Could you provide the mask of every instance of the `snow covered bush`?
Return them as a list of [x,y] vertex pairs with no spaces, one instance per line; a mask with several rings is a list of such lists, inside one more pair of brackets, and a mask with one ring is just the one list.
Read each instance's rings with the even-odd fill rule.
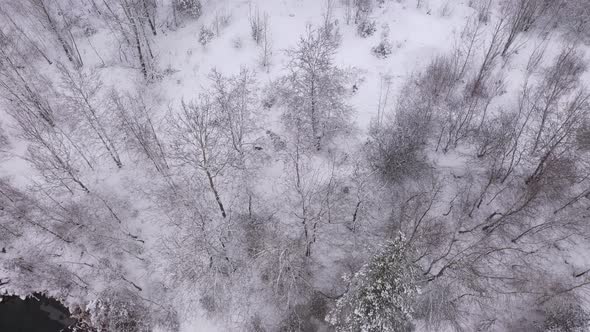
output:
[[372,53],[378,58],[382,59],[386,58],[390,55],[392,54],[392,45],[390,41],[388,40],[382,40],[380,43],[372,48]]
[[202,13],[202,5],[200,0],[175,0],[175,4],[174,4],[176,11],[182,15],[190,17],[195,19],[200,17]]
[[146,332],[151,330],[148,317],[149,311],[143,304],[138,296],[131,291],[124,289],[115,290],[111,289],[100,294],[99,299],[92,303],[90,307],[92,326],[96,328],[97,332],[109,332],[113,331],[122,332]]
[[424,148],[432,129],[432,111],[427,100],[430,95],[426,94],[429,89],[420,84],[420,89],[415,88],[419,85],[411,79],[405,86],[397,103],[395,114],[386,116],[382,119],[378,119],[372,123],[369,131],[370,137],[365,150],[369,164],[381,175],[384,180],[396,182],[405,178],[422,174],[429,166],[424,152]]
[[386,23],[381,26],[382,30],[381,31],[381,40],[379,44],[372,48],[372,53],[377,57],[382,59],[387,57],[391,55],[393,46],[389,39],[390,29],[389,25]]
[[423,149],[424,145],[413,139],[418,135],[418,131],[414,131],[409,128],[404,128],[398,125],[393,124],[387,129],[378,129],[374,127],[371,131],[371,138],[368,144],[366,153],[371,167],[375,170],[382,176],[384,180],[397,182],[420,173],[428,167],[427,161]]
[[150,332],[160,328],[164,331],[178,331],[178,317],[175,311],[164,305],[163,297],[159,299],[157,304],[152,302],[147,301],[133,291],[130,290],[125,287],[113,287],[98,294],[98,298],[89,304],[88,309],[89,315],[85,312],[81,312],[79,316],[82,317],[85,323],[93,328],[89,331],[104,332]]
[[236,37],[232,39],[232,44],[233,48],[238,50],[243,48],[243,42],[241,37],[237,36]]
[[336,306],[327,317],[328,322],[334,326],[338,332],[395,332],[410,331],[413,327],[411,322],[414,309],[415,297],[418,291],[417,280],[417,268],[408,256],[402,240],[400,239],[388,243],[382,252],[376,256],[349,279],[349,287],[347,292],[337,301]]
[[363,20],[358,24],[357,28],[357,32],[360,37],[365,38],[366,38],[373,35],[376,31],[376,25],[375,21],[371,21],[367,20]]
[[211,40],[213,39],[214,35],[213,31],[209,28],[203,25],[200,30],[199,35],[199,43],[204,46],[205,46],[210,43]]

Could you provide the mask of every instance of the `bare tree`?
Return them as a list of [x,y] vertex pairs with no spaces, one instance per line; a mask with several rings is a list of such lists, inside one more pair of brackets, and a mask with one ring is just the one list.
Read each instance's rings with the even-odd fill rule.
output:
[[142,7],[143,11],[144,20],[146,20],[149,25],[153,35],[157,35],[156,24],[156,14],[157,4],[155,0],[139,0],[141,1],[140,6]]
[[294,191],[296,199],[296,209],[293,213],[303,227],[302,237],[305,244],[305,257],[310,257],[312,253],[312,245],[316,242],[320,228],[323,224],[328,222],[330,211],[329,201],[332,193],[333,179],[334,173],[323,174],[321,170],[311,165],[310,158],[299,148],[299,144],[295,144],[289,156],[291,160],[289,166],[293,167],[293,171],[288,173],[294,174],[291,180],[290,186]]
[[[2,62],[2,67],[0,67],[0,86],[4,95],[4,98],[10,102],[17,103],[21,107],[30,112],[35,113],[44,121],[51,126],[55,126],[55,117],[53,109],[46,99],[41,97],[38,86],[34,85],[34,81],[30,78],[30,71],[25,71],[21,63],[25,60],[8,53],[8,48],[0,48],[0,55]],[[42,82],[46,78],[40,75],[37,80]]]
[[[573,145],[577,139],[576,135],[583,121],[588,115],[590,111],[590,95],[587,91],[580,89],[568,100],[559,115],[544,119],[552,125],[540,136],[537,134],[532,152],[540,157],[535,161],[536,165],[533,172],[524,182],[528,184],[533,184],[541,180],[546,172],[557,172],[557,170],[567,164],[569,158],[563,155],[565,151],[561,150]],[[564,174],[566,169],[561,169]]]
[[56,232],[57,228],[45,219],[36,214],[39,212],[39,202],[26,193],[18,189],[5,179],[0,179],[0,201],[4,208],[0,217],[0,236],[5,243],[10,243],[17,239],[25,236],[25,229],[32,233],[40,232],[68,243],[72,240]]
[[[497,77],[491,82],[492,75],[495,69],[497,60],[500,55],[500,49],[503,36],[503,20],[498,21],[494,28],[492,34],[484,50],[482,63],[476,67],[476,71],[472,74],[470,65],[476,54],[477,45],[482,33],[481,29],[482,23],[474,18],[466,26],[459,43],[449,55],[437,57],[429,66],[420,79],[421,95],[430,100],[430,108],[437,108],[438,128],[435,151],[440,149],[445,153],[454,148],[478,132],[482,127],[488,115],[490,106],[494,98],[504,93],[504,86],[502,77]],[[464,76],[473,76],[464,85]]]
[[341,3],[344,7],[344,15],[346,24],[349,25],[352,21],[354,15],[353,14],[353,0],[341,0]]
[[[23,60],[15,58],[7,53],[8,49],[0,49],[0,58],[5,65],[0,68],[0,97],[9,104],[8,113],[17,119],[22,118],[20,125],[24,130],[38,133],[26,136],[34,141],[42,139],[41,134],[47,133],[51,137],[55,138],[59,141],[65,140],[64,144],[75,151],[92,170],[92,164],[80,145],[73,140],[72,134],[66,131],[57,121],[58,114],[56,114],[55,107],[49,97],[56,94],[52,89],[50,81],[40,73],[32,73],[20,64]],[[56,139],[48,139],[51,141]]]
[[223,218],[228,215],[223,204],[215,181],[230,163],[230,154],[226,148],[230,143],[224,131],[222,114],[216,111],[208,96],[202,94],[197,102],[186,103],[182,101],[182,108],[179,114],[170,116],[169,124],[173,132],[171,150],[171,158],[180,166],[188,166],[205,176],[208,185],[214,197]]
[[484,50],[484,53],[482,61],[474,77],[469,84],[471,96],[479,96],[485,93],[486,82],[495,66],[497,60],[501,54],[501,50],[505,36],[504,30],[505,20],[502,18],[494,25],[491,37]]
[[[403,187],[402,193],[394,194],[391,225],[386,225],[387,232],[401,230],[409,240],[408,245],[414,249],[414,261],[421,265],[426,282],[424,295],[434,296],[434,289],[449,287],[445,297],[453,300],[442,302],[452,310],[423,308],[425,314],[445,319],[458,319],[456,311],[470,303],[482,303],[510,294],[520,294],[538,299],[546,295],[538,291],[538,284],[530,281],[530,275],[539,272],[539,260],[547,259],[545,248],[559,241],[587,233],[579,209],[587,208],[586,200],[588,189],[587,154],[579,150],[579,134],[590,111],[588,93],[580,84],[579,76],[585,69],[577,58],[564,49],[554,64],[543,72],[538,81],[531,79],[544,53],[542,47],[533,53],[529,62],[531,67],[515,105],[504,105],[492,113],[489,99],[499,93],[488,86],[485,95],[470,96],[470,86],[461,94],[462,81],[456,78],[464,66],[461,58],[450,56],[435,60],[423,74],[413,77],[400,95],[395,116],[384,121],[372,131],[367,151],[371,165],[384,179]],[[417,172],[408,172],[417,166],[424,147],[434,143],[429,140],[431,128],[439,123],[434,114],[451,104],[457,120],[465,117],[461,107],[473,102],[479,106],[465,107],[473,112],[474,119],[464,122],[477,146],[477,156],[469,162],[469,171],[451,169],[445,180],[434,181],[432,187],[420,185],[428,173],[426,167],[419,167]],[[542,117],[543,95],[551,95],[554,85],[564,91],[549,112],[539,143],[535,144]],[[452,124],[461,124],[454,121],[440,121],[446,133],[454,130]],[[493,51],[496,58],[500,52],[496,46]]]
[[213,88],[212,95],[215,101],[214,105],[218,110],[223,118],[222,126],[226,129],[229,141],[237,157],[238,164],[243,165],[246,152],[245,148],[255,127],[255,108],[258,104],[258,100],[256,92],[257,83],[255,74],[246,68],[242,68],[239,74],[229,77],[223,75],[214,69],[209,76],[213,83]]
[[120,5],[126,18],[132,33],[131,34],[134,41],[134,45],[137,50],[136,54],[138,58],[141,68],[141,70],[145,78],[152,78],[153,76],[152,69],[152,61],[153,57],[149,40],[145,34],[144,25],[142,22],[141,9],[135,4],[130,4],[128,0],[120,0],[119,6]]
[[269,23],[269,17],[267,13],[264,13],[262,32],[260,50],[260,65],[264,68],[269,72],[272,61],[273,47],[272,36],[270,32]]
[[[30,36],[32,34],[27,31],[19,24],[14,20],[10,12],[0,6],[0,15],[10,22],[11,26],[17,32],[9,33],[11,32],[6,33],[0,29],[0,37],[1,43],[5,48],[7,43],[12,44],[12,48],[17,45],[13,40],[16,39],[16,35],[20,36],[19,40],[25,40],[24,44],[29,46],[33,48],[35,52],[42,56],[50,65],[53,63],[37,39]],[[11,34],[12,38],[9,37]]]
[[334,17],[335,4],[335,0],[326,0],[323,7],[322,18],[322,23],[319,28],[325,35],[325,37],[329,39],[333,39],[334,44],[339,45],[341,41],[341,37],[338,26],[338,21]]
[[551,117],[556,115],[557,108],[561,106],[559,102],[578,86],[577,84],[581,74],[586,70],[586,66],[574,46],[565,46],[551,67],[546,70],[545,75],[544,85],[540,86],[536,92],[534,97],[535,102],[533,106],[534,111],[535,123],[538,123],[538,128],[534,130],[536,133],[532,150],[534,153],[545,136],[546,128]]
[[377,112],[377,117],[375,120],[375,127],[378,129],[382,125],[384,118],[385,112],[388,107],[388,103],[392,82],[392,76],[388,74],[380,74],[380,86],[378,103]]
[[543,0],[518,0],[516,1],[504,1],[502,4],[502,15],[508,18],[507,23],[505,28],[507,36],[502,49],[501,55],[506,56],[516,46],[515,42],[516,42],[520,34],[528,32],[539,19],[548,12],[551,12],[552,7],[555,6],[554,2]]
[[80,177],[78,163],[72,150],[74,150],[65,135],[50,128],[29,112],[17,112],[12,114],[18,124],[20,131],[20,137],[30,142],[27,159],[41,174],[49,184],[62,186],[73,194],[72,182],[83,190],[88,193],[90,192],[88,188],[83,182]]
[[265,22],[265,18],[266,14],[261,14],[259,9],[256,5],[253,9],[251,2],[249,5],[249,16],[248,16],[250,27],[250,32],[252,39],[257,43],[255,44],[260,45],[263,39],[264,30],[268,28]]
[[[133,49],[133,55],[137,60],[144,78],[152,80],[155,76],[155,57],[151,48],[151,38],[146,32],[146,26],[152,27],[154,23],[153,18],[146,13],[146,8],[149,13],[151,5],[151,0],[103,0],[104,8],[102,18],[110,24],[112,30],[122,37],[125,46]],[[155,35],[155,25],[151,33]]]
[[333,38],[329,38],[321,31],[315,31],[308,27],[306,34],[300,38],[297,48],[288,50],[291,60],[288,66],[290,74],[280,81],[279,93],[285,109],[283,116],[285,122],[302,132],[309,145],[313,146],[318,150],[322,147],[322,140],[328,140],[335,135],[346,130],[352,110],[346,102],[348,90],[345,86],[347,79],[347,73],[333,65],[333,57],[336,51],[337,44]]
[[170,176],[169,171],[169,166],[164,148],[164,144],[156,128],[156,124],[145,103],[140,94],[136,95],[121,95],[115,91],[111,91],[109,97],[119,123],[118,127],[122,132],[126,133],[127,143],[131,151],[136,151],[146,157],[154,166],[157,171],[167,178]]
[[96,72],[86,74],[79,70],[70,71],[66,66],[59,64],[58,68],[61,75],[62,86],[64,90],[63,97],[66,101],[73,119],[88,126],[93,135],[98,139],[117,167],[121,168],[123,165],[113,138],[111,133],[106,124],[106,119],[108,115],[102,106],[104,99],[101,95],[102,83]]
[[455,75],[457,79],[462,79],[463,77],[468,71],[473,58],[476,52],[478,44],[481,40],[482,36],[482,29],[483,23],[473,17],[466,23],[466,24],[460,35],[460,40],[456,44],[452,53],[453,65],[456,71]]
[[28,0],[23,10],[26,10],[34,15],[34,16],[47,31],[50,31],[58,41],[69,61],[78,67],[82,66],[83,62],[77,46],[76,40],[72,33],[72,25],[59,2],[55,0]]

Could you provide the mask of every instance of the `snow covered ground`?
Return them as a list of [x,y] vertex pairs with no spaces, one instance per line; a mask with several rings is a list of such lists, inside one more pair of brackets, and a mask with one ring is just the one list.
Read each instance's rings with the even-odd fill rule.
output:
[[[346,2],[310,0],[203,0],[201,17],[182,20],[174,27],[169,1],[158,0],[154,16],[157,34],[152,36],[148,25],[143,27],[153,58],[154,77],[145,79],[131,49],[121,50],[122,39],[112,18],[102,21],[89,0],[71,6],[79,19],[73,30],[84,73],[95,72],[102,82],[97,98],[91,100],[119,151],[123,167],[118,167],[97,142],[82,139],[95,127],[83,125],[76,107],[71,107],[56,61],[50,64],[37,55],[19,59],[26,77],[53,108],[58,125],[50,130],[50,142],[69,133],[72,142],[88,153],[88,166],[71,150],[64,159],[77,170],[59,175],[54,161],[45,174],[33,165],[30,148],[33,144],[10,111],[22,112],[7,92],[13,85],[5,85],[2,122],[11,144],[0,167],[0,175],[10,180],[0,188],[8,212],[2,216],[0,246],[6,249],[0,269],[0,290],[21,295],[44,291],[73,307],[89,308],[95,320],[138,316],[158,331],[250,331],[331,330],[323,317],[349,288],[341,276],[354,274],[400,232],[416,244],[416,260],[427,282],[420,294],[435,308],[437,302],[466,314],[455,321],[446,316],[415,315],[416,328],[426,331],[453,329],[457,321],[468,330],[515,331],[537,324],[539,310],[529,308],[531,291],[515,299],[509,296],[514,289],[545,280],[536,274],[524,281],[517,262],[533,271],[551,270],[547,278],[563,281],[587,304],[585,282],[575,275],[589,269],[587,237],[572,223],[563,222],[555,208],[586,189],[587,178],[571,181],[566,194],[543,193],[552,203],[516,208],[537,200],[518,191],[529,168],[516,169],[505,191],[500,184],[486,185],[489,161],[475,156],[479,141],[471,136],[444,153],[430,136],[443,125],[443,108],[435,109],[433,132],[426,132],[424,154],[430,166],[412,181],[383,181],[364,159],[375,140],[370,125],[393,118],[405,95],[417,105],[414,93],[425,87],[407,83],[420,77],[437,57],[452,55],[469,37],[466,27],[477,22],[477,8],[488,1],[411,0],[377,1],[367,20],[375,22],[376,31],[365,39],[359,36],[353,17],[348,23]],[[332,64],[350,74],[342,98],[352,106],[351,129],[337,135],[318,152],[300,147],[291,123],[284,122],[285,103],[271,101],[292,69],[290,53],[309,29],[320,29],[330,2],[333,6],[330,20],[342,37]],[[191,152],[179,157],[175,154],[190,145],[177,139],[182,116],[184,106],[215,89],[211,74],[214,69],[229,77],[246,68],[256,75],[255,101],[251,106],[254,128],[246,136],[247,156],[240,162],[232,160],[218,167],[194,166]],[[497,83],[501,91],[492,97],[471,97],[487,105],[488,116],[497,116],[519,103],[531,57],[541,44],[547,46],[539,68],[550,67],[566,38],[556,31],[544,40],[542,32],[523,32],[516,53],[496,59],[490,70],[490,87]],[[149,141],[152,160],[145,156],[117,114],[114,94],[139,96],[134,100],[121,99],[127,110],[142,103],[165,150],[160,157],[155,140]],[[508,243],[523,229],[508,228],[488,237],[465,230],[512,215],[542,226],[556,214],[555,234]],[[466,77],[458,84],[467,91],[471,73],[477,73],[502,14],[497,3],[491,7],[490,20],[478,27]],[[267,19],[272,52],[268,69],[260,65],[262,48],[252,39],[250,21],[257,11]],[[210,150],[212,165],[229,155],[230,143],[213,130],[210,140],[223,142]],[[520,256],[491,256],[492,247],[505,252],[510,243],[520,253],[544,252],[531,262]],[[52,59],[68,64],[60,48],[34,37]],[[380,59],[370,50],[385,38],[392,44],[392,54]],[[577,201],[562,219],[574,220],[584,208]],[[203,26],[213,27],[214,35],[204,46],[199,40]],[[588,64],[588,46],[580,42],[577,49]],[[588,171],[582,157],[574,162],[581,175]],[[86,24],[96,30],[86,37],[81,31]],[[89,190],[80,190],[71,178],[78,178]],[[532,74],[531,86],[542,80],[542,74]],[[509,277],[491,276],[493,271],[514,273]],[[215,22],[223,18],[228,22],[215,31]],[[135,114],[148,134],[147,122]],[[540,285],[539,295],[552,287]],[[44,74],[51,83],[36,80]],[[588,83],[587,71],[579,79]],[[26,27],[26,15],[18,16]],[[476,296],[481,302],[466,300]],[[502,307],[512,303],[514,310]]]

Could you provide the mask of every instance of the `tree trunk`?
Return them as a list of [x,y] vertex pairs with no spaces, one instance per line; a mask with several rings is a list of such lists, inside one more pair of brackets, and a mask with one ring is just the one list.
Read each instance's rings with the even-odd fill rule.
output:
[[77,66],[81,65],[75,60],[75,59],[72,51],[59,31],[56,24],[55,23],[51,17],[44,4],[43,6],[42,4],[41,8],[51,28],[56,36],[64,51],[69,61],[73,63]]
[[214,184],[213,178],[211,174],[208,169],[204,169],[209,182],[210,187],[213,192],[223,218],[226,218],[226,213],[218,192]]
[[142,2],[144,13],[149,24],[152,32],[155,37],[157,34],[156,28],[155,25],[155,21],[151,16],[149,13],[149,11],[147,5],[146,0],[142,0]]

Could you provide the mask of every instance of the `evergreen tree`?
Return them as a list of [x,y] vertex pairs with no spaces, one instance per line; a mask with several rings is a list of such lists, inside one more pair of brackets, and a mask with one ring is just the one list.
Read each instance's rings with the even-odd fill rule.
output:
[[414,299],[418,291],[417,282],[417,268],[409,258],[402,238],[388,243],[382,252],[376,256],[349,279],[349,289],[337,302],[335,307],[327,317],[328,322],[335,326],[336,331],[343,332],[396,332],[413,330],[412,318]]

